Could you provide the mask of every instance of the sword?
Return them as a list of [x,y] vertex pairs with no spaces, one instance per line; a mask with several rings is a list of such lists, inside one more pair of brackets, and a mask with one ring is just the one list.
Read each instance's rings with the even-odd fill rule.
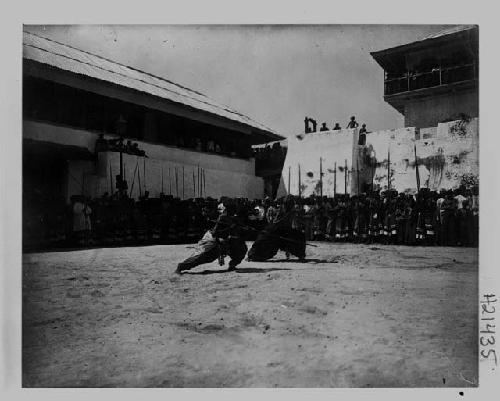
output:
[[[266,231],[266,232],[269,235],[273,237],[277,238],[290,242],[294,243],[301,244],[301,242],[274,234],[270,233]],[[256,232],[261,232],[261,231],[250,226],[240,225],[240,227],[244,229],[249,230]],[[209,221],[218,224],[222,224],[226,226],[230,226],[229,224],[209,219],[207,220]],[[312,244],[310,244],[306,242],[306,246],[317,247],[319,246]],[[265,231],[265,230],[266,229],[262,230],[263,231]]]

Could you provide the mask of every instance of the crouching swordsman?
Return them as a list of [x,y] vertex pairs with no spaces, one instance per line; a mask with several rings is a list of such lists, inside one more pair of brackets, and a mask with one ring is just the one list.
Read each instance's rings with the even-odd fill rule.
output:
[[207,231],[203,237],[198,243],[195,248],[195,252],[188,258],[179,264],[175,272],[179,274],[183,271],[189,270],[203,264],[210,263],[218,259],[221,266],[223,266],[225,255],[230,257],[228,271],[234,271],[236,267],[244,258],[247,251],[247,247],[241,235],[241,225],[235,209],[231,204],[225,205],[221,203],[218,208],[220,215],[215,225],[211,230]]
[[287,255],[291,254],[297,257],[301,260],[305,260],[305,254],[306,244],[305,235],[302,231],[292,228],[292,223],[294,216],[294,211],[286,201],[276,218],[276,219],[266,226],[264,230],[260,232],[256,240],[248,253],[248,261],[264,261],[273,257],[280,250],[284,251]]

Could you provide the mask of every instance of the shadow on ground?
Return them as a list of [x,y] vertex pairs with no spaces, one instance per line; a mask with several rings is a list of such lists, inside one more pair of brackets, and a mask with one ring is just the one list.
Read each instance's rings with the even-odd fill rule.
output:
[[301,260],[297,259],[278,259],[268,260],[262,263],[315,263],[337,263],[337,261],[335,258],[325,259],[310,258]]
[[[235,268],[237,269],[233,272],[240,273],[266,273],[268,272],[275,271],[292,270],[289,268]],[[197,272],[190,272],[186,271],[181,274],[198,275],[205,275],[225,273],[230,273],[231,271],[226,269],[224,270],[205,270]]]

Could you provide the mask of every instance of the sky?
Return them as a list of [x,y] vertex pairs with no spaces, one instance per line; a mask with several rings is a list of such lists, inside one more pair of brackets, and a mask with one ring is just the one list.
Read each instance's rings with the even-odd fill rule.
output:
[[308,116],[330,127],[337,121],[344,128],[352,114],[359,123],[366,123],[369,131],[403,127],[403,116],[383,101],[383,70],[371,56],[370,52],[415,41],[446,28],[445,25],[248,25],[82,25],[60,26],[25,26],[24,29],[165,78],[203,93],[216,101],[243,113],[285,137],[298,134],[304,130],[304,117]]

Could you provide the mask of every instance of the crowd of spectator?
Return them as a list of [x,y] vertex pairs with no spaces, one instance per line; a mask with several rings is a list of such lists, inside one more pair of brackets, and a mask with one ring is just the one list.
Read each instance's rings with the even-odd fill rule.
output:
[[[212,139],[208,139],[196,137],[185,137],[179,136],[172,145],[178,147],[202,152],[219,154],[227,156],[243,158],[248,158],[252,156],[252,148],[248,143],[233,141],[227,141],[220,143]],[[138,143],[126,140],[122,137],[114,139],[108,139],[104,138],[104,134],[100,134],[96,142],[96,152],[103,152],[107,151],[118,152],[147,157],[143,149],[139,149]]]
[[158,198],[149,198],[147,193],[137,201],[131,198],[105,195],[99,198],[91,199],[79,195],[71,197],[71,203],[67,204],[61,199],[25,198],[26,203],[23,209],[23,246],[25,250],[64,247],[110,246],[193,243],[197,242],[206,230],[212,226],[217,217],[217,208],[220,203],[233,202],[246,228],[246,239],[251,240],[255,239],[257,232],[276,219],[288,216],[291,226],[304,232],[307,240],[374,243],[410,245],[478,246],[479,205],[477,188],[468,189],[461,188],[454,190],[444,190],[437,192],[422,189],[416,196],[395,191],[373,192],[357,196],[339,195],[332,197],[311,196],[306,198],[290,196],[276,200],[264,199],[249,200],[244,198],[230,199],[201,198],[182,200],[169,195],[162,195]]

